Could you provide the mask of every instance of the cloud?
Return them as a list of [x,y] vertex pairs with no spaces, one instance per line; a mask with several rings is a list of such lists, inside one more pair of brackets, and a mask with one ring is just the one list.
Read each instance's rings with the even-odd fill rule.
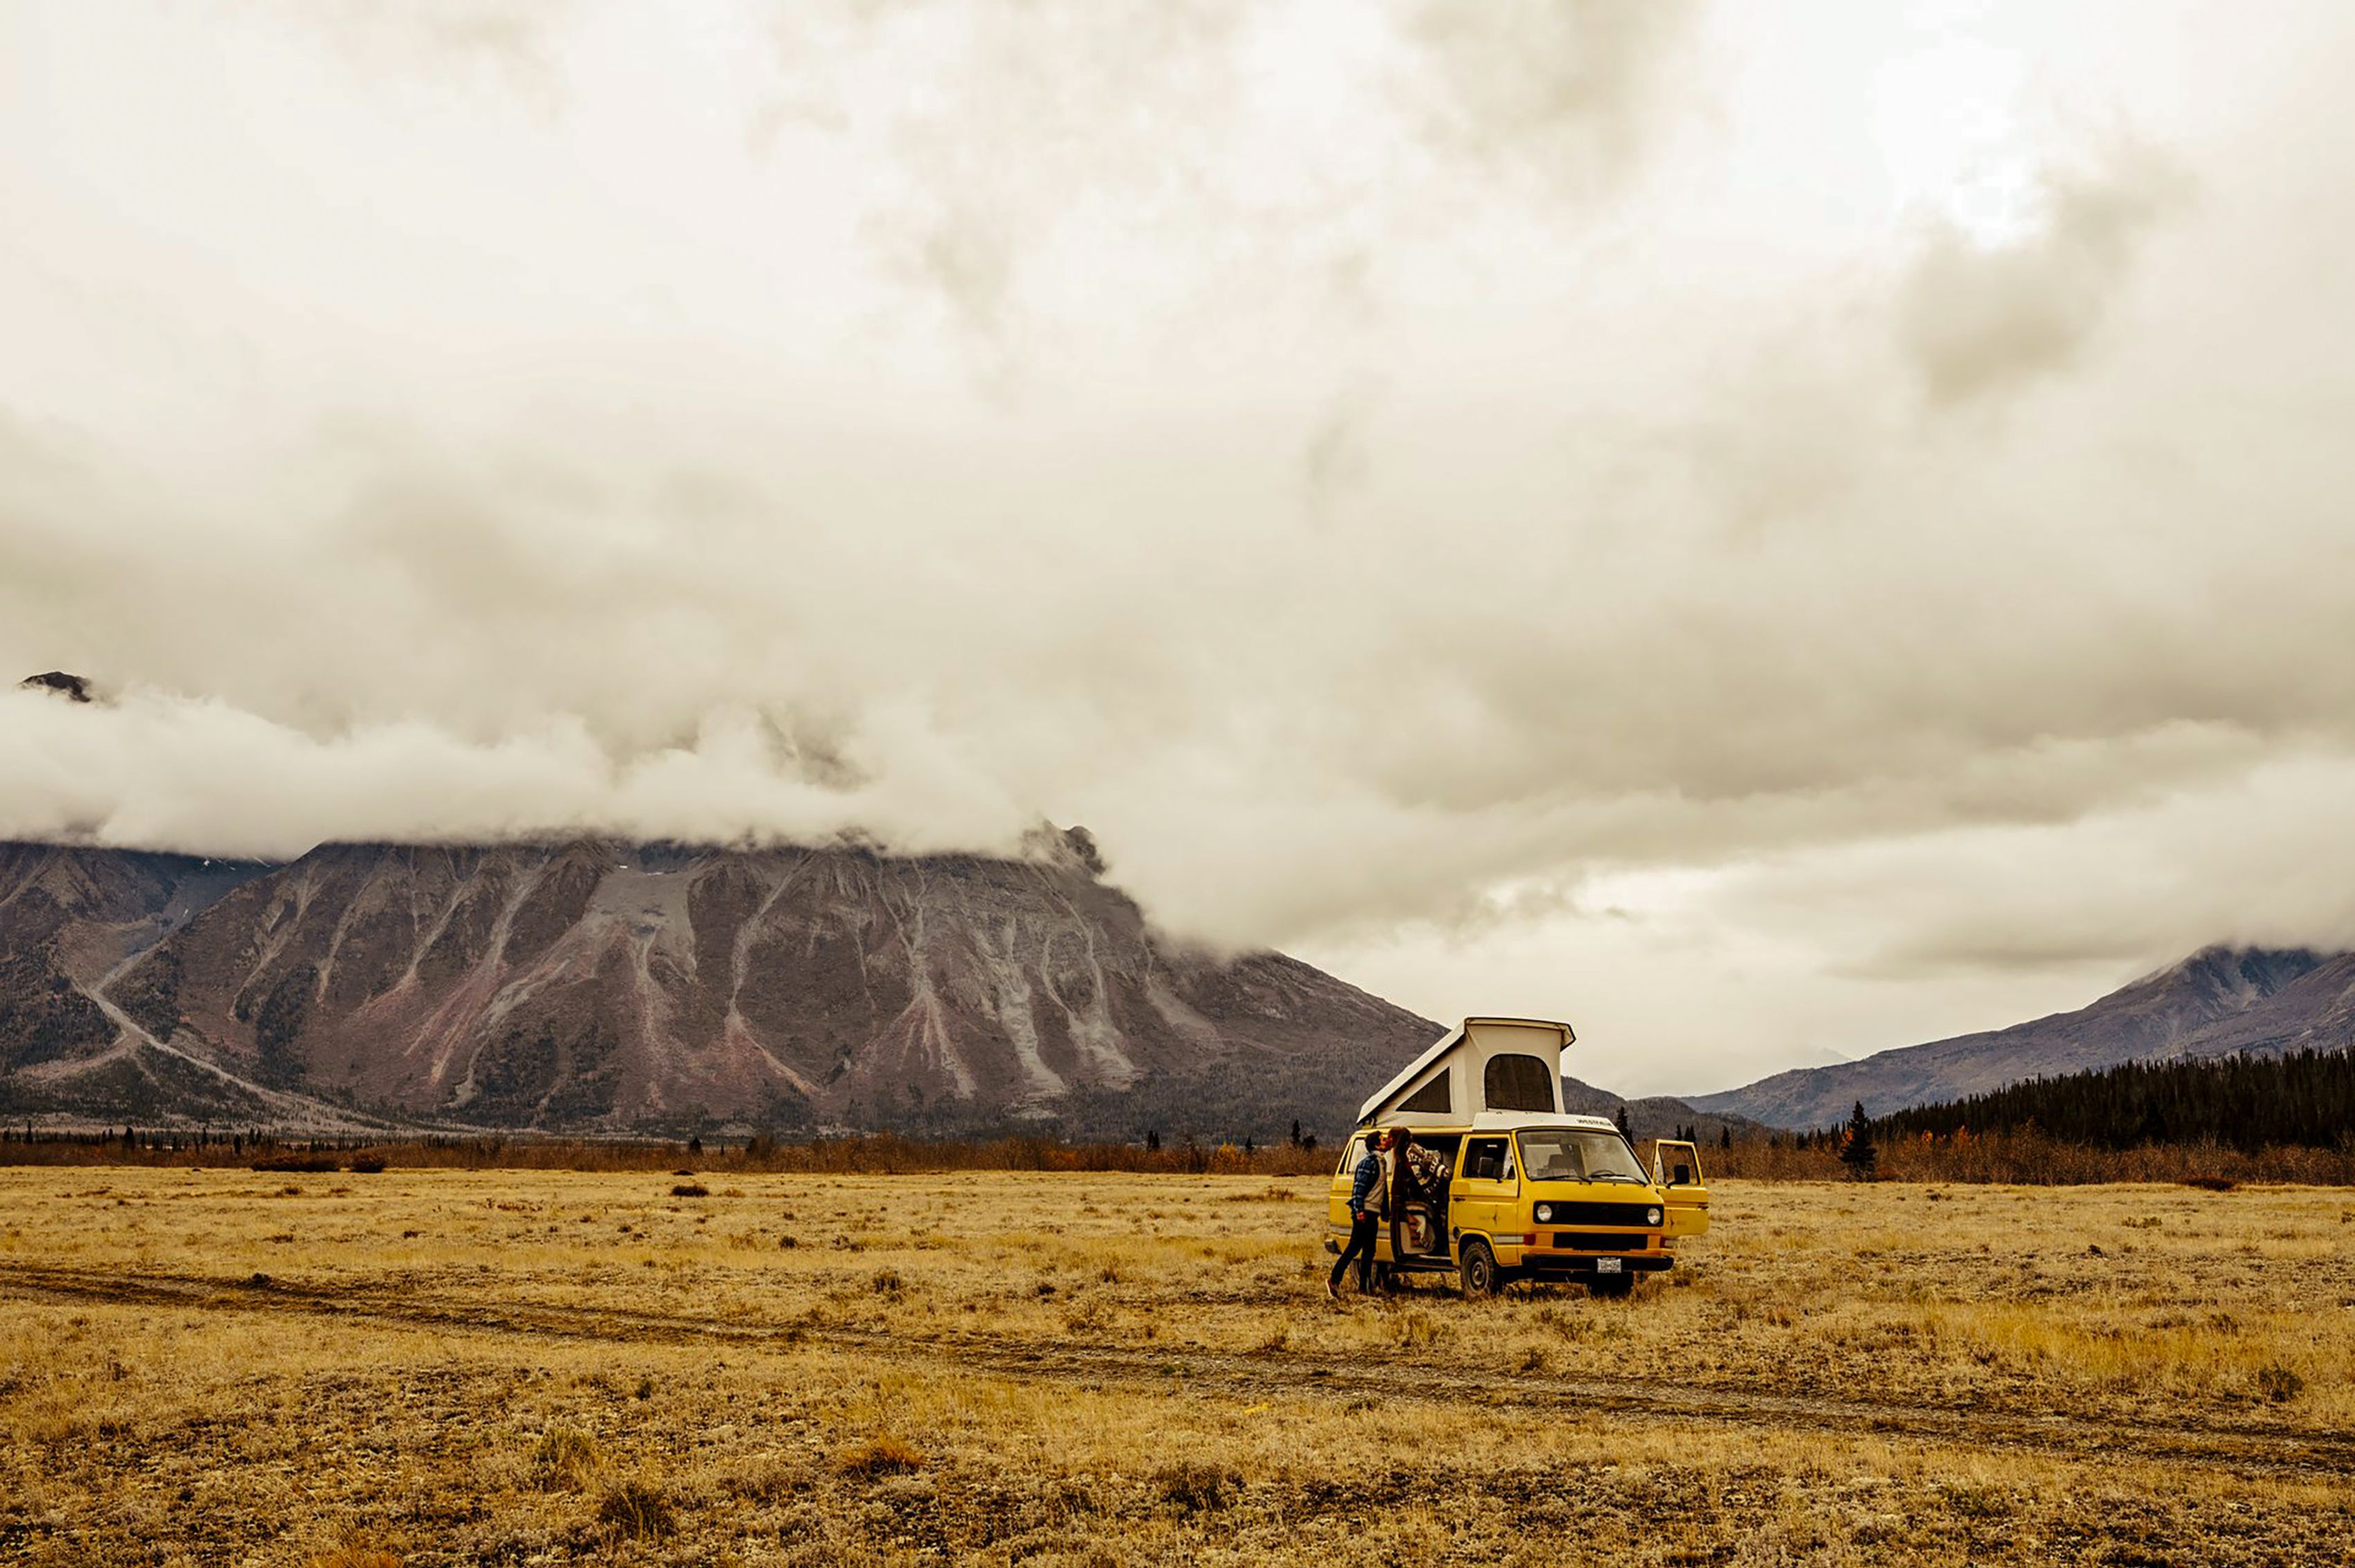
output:
[[318,29],[358,68],[433,80],[452,71],[486,70],[504,87],[545,113],[560,109],[564,95],[560,57],[562,35],[581,23],[584,10],[578,0],[301,0],[283,5],[269,0],[270,9],[294,25]]
[[906,0],[894,4],[821,4],[777,6],[769,27],[780,80],[755,132],[764,147],[786,126],[871,148],[883,164],[885,198],[863,228],[889,270],[926,290],[1004,377],[1028,270],[1049,264],[1075,231],[1113,229],[1145,246],[1193,243],[1185,221],[1218,200],[1221,135],[1236,85],[1231,46],[1245,9],[1210,0],[1082,4],[1073,0]]
[[1369,476],[1372,461],[1370,427],[1380,406],[1380,387],[1360,379],[1336,391],[1320,412],[1303,450],[1302,465],[1312,516],[1321,521],[1329,519],[1352,491],[1364,485]]
[[2339,871],[2355,848],[2338,805],[2355,778],[2355,750],[2289,752],[2238,771],[2045,823],[2002,821],[1898,838],[1870,839],[1763,860],[1731,871],[1715,892],[1726,918],[1808,930],[1849,957],[1846,971],[1869,980],[1910,982],[1951,972],[2009,972],[2103,962],[2136,971],[2216,942],[2355,950],[2355,895]]
[[[122,695],[112,709],[0,701],[0,831],[280,854],[313,839],[587,830],[694,837],[870,834],[909,847],[1012,848],[1040,817],[1094,829],[1115,877],[1171,927],[1220,943],[1348,943],[1411,975],[1400,932],[1536,1007],[1572,970],[1625,1019],[1717,959],[1771,991],[1783,1044],[1897,976],[1985,1001],[2172,941],[2339,918],[2296,857],[2348,879],[2317,792],[2266,794],[2272,769],[2355,755],[2355,560],[2342,391],[2355,330],[2335,269],[2351,212],[2327,80],[2234,78],[2209,119],[2171,114],[2163,39],[2027,11],[1987,23],[2060,83],[2115,85],[2164,156],[2031,148],[2055,178],[2041,225],[1994,250],[1913,228],[1870,148],[1873,61],[1911,23],[1859,5],[1847,52],[1732,8],[910,4],[730,12],[695,28],[645,7],[593,6],[517,38],[561,92],[560,115],[319,68],[348,45],[267,7],[217,33],[198,8],[166,7],[133,34],[67,11],[0,15],[0,49],[40,48],[55,91],[0,103],[0,173],[16,204],[0,296],[0,681],[62,667]],[[2280,817],[2280,843],[2233,840],[2234,813]],[[2316,61],[2355,59],[2355,40],[2317,35]]]
[[1019,379],[1018,357],[1053,336],[1072,251],[1114,272],[1088,282],[1195,308],[1235,277],[1293,273],[1286,285],[1357,314],[1379,307],[1369,234],[1439,200],[1473,208],[1519,201],[1525,176],[1584,197],[1622,179],[1678,114],[1667,82],[1697,13],[1682,0],[1518,0],[1489,5],[1442,0],[1350,13],[1303,0],[1245,6],[1222,0],[907,0],[821,4],[779,5],[769,16],[778,80],[748,133],[772,157],[788,134],[860,146],[877,155],[880,199],[862,230],[888,270],[921,289],[970,339],[996,393]]
[[1675,102],[1665,88],[1699,16],[1698,7],[1677,0],[1423,0],[1411,10],[1410,34],[1430,52],[1431,80],[1419,85],[1440,144],[1482,163],[1534,171],[1547,180],[1582,193],[1619,177],[1644,154]]
[[192,849],[213,855],[284,859],[328,841],[477,842],[586,834],[695,842],[829,842],[851,834],[909,852],[982,847],[1011,851],[1035,824],[955,761],[954,745],[929,731],[921,715],[891,709],[871,714],[849,763],[852,774],[801,767],[791,745],[756,713],[713,711],[684,742],[618,755],[577,720],[559,719],[486,741],[471,741],[421,720],[368,722],[323,737],[217,702],[136,689],[103,705],[82,706],[32,690],[0,693],[0,729],[12,742],[0,761],[0,837]]
[[2046,217],[2040,228],[2016,242],[1989,246],[1976,243],[1949,223],[1934,228],[1902,286],[1896,324],[1902,347],[1926,397],[1935,406],[1963,405],[2006,395],[2073,368],[2093,345],[2152,229],[2186,199],[2188,181],[2180,169],[2147,147],[2120,150],[2094,170],[2051,176],[2045,193]]

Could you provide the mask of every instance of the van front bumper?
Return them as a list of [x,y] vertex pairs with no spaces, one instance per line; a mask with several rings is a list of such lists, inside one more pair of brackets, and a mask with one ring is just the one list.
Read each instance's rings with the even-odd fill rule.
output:
[[[1566,1256],[1540,1252],[1524,1252],[1517,1263],[1506,1264],[1526,1278],[1585,1279],[1599,1276],[1598,1264],[1605,1260],[1589,1256]],[[1664,1272],[1673,1267],[1674,1256],[1664,1253],[1630,1255],[1612,1259],[1619,1264],[1615,1273],[1625,1275]]]

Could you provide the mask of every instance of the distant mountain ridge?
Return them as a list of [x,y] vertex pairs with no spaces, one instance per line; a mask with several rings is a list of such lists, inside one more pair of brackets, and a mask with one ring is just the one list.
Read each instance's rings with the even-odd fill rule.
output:
[[1859,1101],[1872,1116],[1989,1092],[2024,1080],[2140,1061],[2312,1049],[2337,1051],[2355,1043],[2355,955],[2299,949],[2230,948],[2216,945],[2076,1009],[2003,1029],[1879,1052],[1858,1061],[1778,1073],[1737,1089],[1689,1099],[1697,1109],[1743,1115],[1779,1128],[1815,1128],[1843,1121]]
[[1361,1097],[1442,1032],[1440,1027],[1280,954],[1218,957],[1167,941],[1100,872],[1092,841],[1080,831],[1040,834],[1026,858],[896,857],[855,848],[701,848],[595,841],[474,847],[328,845],[279,867],[78,847],[0,844],[0,1114],[364,1127],[385,1123],[576,1130],[684,1129],[721,1123],[786,1130],[865,1127],[952,1131],[1029,1125],[1094,1136],[1256,1134],[1347,1125]]
[[1637,1140],[1676,1136],[1680,1128],[1690,1128],[1702,1141],[1712,1141],[1727,1131],[1736,1139],[1765,1135],[1770,1129],[1746,1115],[1703,1110],[1689,1100],[1671,1096],[1626,1097],[1566,1075],[1563,1081],[1564,1109],[1573,1113],[1615,1116],[1624,1111],[1627,1125]]

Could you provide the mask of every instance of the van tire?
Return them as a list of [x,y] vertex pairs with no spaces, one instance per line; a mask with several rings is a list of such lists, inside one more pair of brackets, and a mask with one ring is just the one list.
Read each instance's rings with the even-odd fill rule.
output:
[[1488,1243],[1480,1238],[1466,1238],[1461,1244],[1459,1272],[1462,1294],[1467,1297],[1494,1296],[1502,1290],[1504,1280]]

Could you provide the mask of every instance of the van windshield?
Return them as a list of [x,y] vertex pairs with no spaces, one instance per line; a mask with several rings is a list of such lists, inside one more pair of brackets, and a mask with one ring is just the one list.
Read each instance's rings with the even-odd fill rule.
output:
[[1523,1131],[1518,1136],[1525,1175],[1540,1180],[1622,1180],[1643,1184],[1648,1179],[1626,1142],[1612,1132],[1565,1130]]

